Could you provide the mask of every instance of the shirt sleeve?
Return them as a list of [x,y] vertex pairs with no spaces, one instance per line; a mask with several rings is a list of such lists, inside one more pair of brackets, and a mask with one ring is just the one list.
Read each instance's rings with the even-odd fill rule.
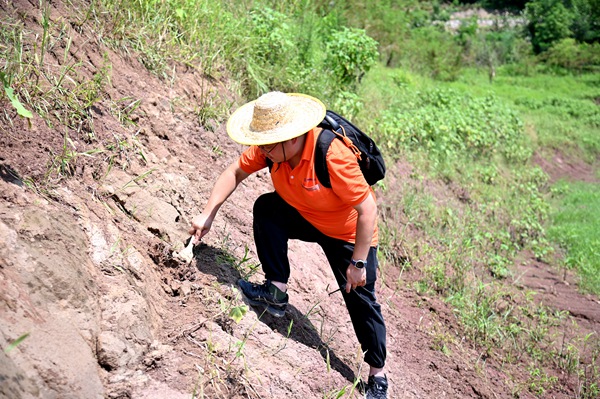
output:
[[239,162],[241,168],[245,173],[251,174],[260,170],[267,166],[266,157],[260,150],[257,146],[250,146],[240,155]]
[[363,202],[371,194],[371,188],[364,178],[355,154],[340,140],[334,139],[328,150],[327,157],[327,163],[332,189],[337,196],[345,203],[353,207]]

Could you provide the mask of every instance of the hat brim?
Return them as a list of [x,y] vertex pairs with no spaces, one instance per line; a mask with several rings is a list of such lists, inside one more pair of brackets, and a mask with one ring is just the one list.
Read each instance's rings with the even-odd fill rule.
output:
[[326,107],[320,100],[308,95],[297,93],[287,93],[290,99],[293,115],[289,123],[270,130],[257,132],[250,129],[250,125],[252,120],[255,100],[243,105],[232,114],[227,123],[226,130],[231,139],[238,143],[246,145],[266,145],[285,141],[300,136],[318,125],[324,119],[326,112]]

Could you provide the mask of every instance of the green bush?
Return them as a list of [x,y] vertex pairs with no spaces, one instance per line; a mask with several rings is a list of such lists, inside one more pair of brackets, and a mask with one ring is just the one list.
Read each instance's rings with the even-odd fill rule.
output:
[[[245,58],[245,67],[249,78],[245,90],[245,94],[252,98],[270,90],[293,91],[301,91],[298,89],[294,90],[295,83],[303,80],[303,62],[299,59],[298,44],[298,39],[295,33],[295,21],[286,15],[268,7],[264,6],[259,8],[255,8],[250,11],[250,28],[248,38],[250,47]],[[275,69],[278,73],[274,74]]]
[[490,59],[494,65],[514,64],[520,62],[533,54],[531,48],[531,44],[523,38],[521,33],[515,29],[506,28],[506,29],[488,31],[479,33],[477,42],[473,44],[476,60],[475,65],[480,66],[489,66]]
[[287,16],[268,7],[262,7],[258,9],[251,10],[252,29],[251,34],[254,40],[254,56],[272,65],[276,65],[283,60],[290,59],[290,55],[293,51],[295,47],[291,26],[288,22]]
[[463,65],[462,52],[462,46],[454,39],[453,35],[445,31],[443,27],[433,26],[425,26],[427,27],[416,28],[411,31],[411,37],[401,44],[402,59],[401,65],[406,68],[441,81],[451,81],[457,78]]
[[563,4],[560,0],[535,0],[526,4],[525,14],[528,19],[528,23],[527,27],[535,53],[543,52],[550,48],[552,44],[562,39],[570,37],[572,34],[570,27],[573,21],[573,15]]
[[386,146],[390,149],[389,153],[395,153],[402,148],[424,148],[434,157],[441,158],[465,156],[475,159],[492,157],[497,154],[510,161],[525,162],[531,154],[522,134],[523,124],[515,112],[505,106],[493,97],[477,98],[462,95],[454,90],[432,90],[416,94],[414,101],[397,106],[392,106],[381,113],[381,117],[376,124]]
[[345,87],[353,88],[358,84],[366,72],[377,62],[379,54],[376,41],[367,35],[365,31],[360,29],[343,27],[341,30],[333,33],[330,40],[327,44],[327,49],[326,64],[334,73],[340,83]]
[[554,43],[541,57],[545,64],[551,67],[564,69],[570,71],[581,72],[588,71],[600,70],[600,43],[589,44],[585,43],[578,43],[572,38],[567,38]]
[[382,0],[367,2],[359,0],[342,0],[333,2],[326,1],[327,6],[324,10],[325,15],[339,15],[341,24],[351,27],[364,29],[369,36],[379,43],[379,51],[385,66],[395,66],[401,57],[400,45],[409,34],[411,23],[411,18],[406,9],[405,5],[393,0]]
[[570,0],[571,8],[574,15],[573,21],[571,28],[575,39],[579,41],[579,42],[596,43],[600,40],[600,0]]

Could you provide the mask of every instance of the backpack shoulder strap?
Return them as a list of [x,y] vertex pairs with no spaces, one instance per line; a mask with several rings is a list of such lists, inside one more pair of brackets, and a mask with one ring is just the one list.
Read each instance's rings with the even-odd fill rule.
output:
[[337,135],[327,128],[323,128],[317,139],[315,147],[315,153],[314,166],[316,175],[319,181],[324,187],[331,188],[330,176],[328,171],[326,158],[328,150],[331,144]]
[[338,116],[332,111],[327,110],[324,120],[317,126],[323,127],[323,129],[329,129],[335,132],[339,132],[341,127],[339,123],[333,118],[333,114],[334,115]]

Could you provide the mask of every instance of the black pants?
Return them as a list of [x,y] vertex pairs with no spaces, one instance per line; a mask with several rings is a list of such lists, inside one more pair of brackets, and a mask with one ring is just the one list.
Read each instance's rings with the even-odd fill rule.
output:
[[[285,202],[276,192],[261,195],[254,204],[254,236],[258,254],[266,279],[287,284],[290,274],[290,266],[287,254],[289,239],[298,239],[302,241],[318,243],[322,248],[329,262],[339,286],[346,286],[346,270],[350,262],[354,248],[353,244],[324,235],[299,214],[297,210]],[[380,306],[376,301],[375,290],[376,275],[378,264],[376,247],[371,247],[367,260],[367,284],[348,293],[342,292],[357,338],[365,355],[365,362],[373,367],[384,368],[386,356],[386,329]]]

